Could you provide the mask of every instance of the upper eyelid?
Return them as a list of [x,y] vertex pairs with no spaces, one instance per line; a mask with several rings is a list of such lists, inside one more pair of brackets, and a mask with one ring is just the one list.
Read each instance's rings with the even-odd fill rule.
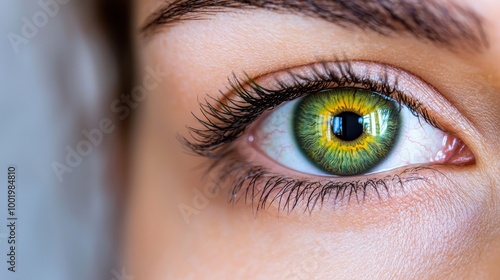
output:
[[[431,100],[444,106],[454,113],[458,113],[458,109],[449,102],[440,91],[431,84],[426,81],[418,74],[403,68],[383,62],[371,60],[352,60],[347,58],[342,60],[315,62],[291,67],[275,71],[260,73],[250,80],[262,86],[276,89],[277,83],[284,81],[282,77],[293,74],[301,69],[309,69],[315,65],[334,63],[343,63],[354,64],[361,63],[369,65],[370,69],[375,64],[377,68],[384,69],[380,72],[386,71],[391,72],[400,72],[399,76],[411,76],[411,78],[401,79],[397,82],[397,88],[396,90],[401,92],[405,95],[411,96],[414,99],[420,101],[424,105]],[[400,82],[406,80],[410,80],[415,83],[420,85],[421,88],[427,88],[427,95],[418,97],[401,84]],[[481,135],[474,127],[469,119],[460,114],[460,118],[459,121],[470,127],[475,135]],[[431,125],[437,126],[441,129],[446,130],[447,125],[441,124],[443,123],[437,119],[437,123]],[[245,87],[249,84],[248,80],[242,83]],[[227,92],[226,95],[231,95],[231,92]],[[444,131],[448,133],[452,131]]]
[[[334,66],[342,68],[342,65],[362,69],[368,69],[366,74],[370,74],[373,81],[380,79],[379,84],[389,84],[382,79],[393,79],[392,84],[396,87],[402,83],[415,83],[420,89],[421,94],[414,94],[408,91],[409,84],[395,90],[396,94],[401,95],[395,98],[408,107],[407,102],[418,102],[422,99],[427,101],[420,107],[421,111],[417,112],[419,116],[424,116],[425,120],[431,124],[446,132],[450,132],[445,125],[434,120],[445,118],[432,117],[436,112],[429,114],[425,105],[429,100],[433,100],[444,108],[449,108],[448,112],[455,119],[460,119],[461,117],[457,110],[438,92],[430,85],[418,77],[404,70],[386,64],[355,60],[351,61],[322,62],[299,66],[258,76],[258,78],[241,81],[234,74],[234,80],[230,80],[230,89],[225,93],[221,92],[223,100],[219,100],[212,96],[208,95],[209,99],[217,103],[210,102],[205,99],[205,103],[200,103],[202,115],[205,119],[197,117],[198,121],[203,125],[204,129],[189,128],[195,142],[191,141],[184,137],[180,137],[181,141],[192,151],[200,155],[208,157],[216,156],[215,150],[225,145],[221,138],[226,137],[226,132],[230,133],[229,140],[234,141],[245,128],[256,120],[254,119],[244,126],[240,123],[229,131],[220,131],[224,128],[224,123],[234,126],[233,121],[241,121],[241,119],[226,119],[234,116],[226,100],[234,103],[236,99],[231,96],[241,97],[241,94],[256,94],[251,90],[246,89],[254,83],[260,88],[268,89],[279,93],[280,87],[292,86],[293,82],[285,82],[285,77],[289,77],[292,72],[298,73],[302,69],[314,69],[323,68],[332,70]],[[286,100],[282,102],[293,100],[295,96],[280,96]],[[216,124],[218,116],[222,118],[222,124]],[[245,103],[240,99],[235,106],[240,106]],[[411,76],[398,80],[398,76],[407,75]],[[249,117],[246,109],[242,117]],[[326,89],[324,84],[317,89],[321,90]],[[248,106],[252,111],[256,106]],[[409,97],[408,101],[401,99]],[[236,95],[234,91],[241,91]],[[264,108],[264,113],[269,108]],[[324,81],[325,84],[332,81]],[[358,77],[363,74],[358,73]],[[274,81],[274,86],[270,85]]]

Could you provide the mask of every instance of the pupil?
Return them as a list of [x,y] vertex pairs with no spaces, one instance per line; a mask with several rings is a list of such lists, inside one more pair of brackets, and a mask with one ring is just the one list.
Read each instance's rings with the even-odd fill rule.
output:
[[352,141],[356,139],[362,135],[363,131],[363,118],[359,115],[352,112],[342,112],[333,118],[331,122],[331,128],[334,135],[341,140],[346,141]]

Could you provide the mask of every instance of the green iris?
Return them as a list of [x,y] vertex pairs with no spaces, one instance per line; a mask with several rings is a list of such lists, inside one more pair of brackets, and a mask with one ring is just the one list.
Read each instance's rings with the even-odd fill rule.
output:
[[293,121],[293,127],[295,138],[302,152],[318,167],[328,173],[341,176],[364,174],[374,167],[388,155],[398,137],[401,124],[400,111],[397,103],[377,93],[366,90],[347,88],[340,88],[320,92],[307,96],[300,101],[295,109]]

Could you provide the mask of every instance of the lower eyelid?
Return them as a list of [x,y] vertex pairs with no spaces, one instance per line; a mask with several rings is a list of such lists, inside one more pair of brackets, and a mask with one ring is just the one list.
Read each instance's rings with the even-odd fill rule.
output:
[[240,203],[249,204],[257,211],[274,208],[280,211],[290,212],[298,208],[304,211],[314,211],[326,207],[332,209],[347,206],[353,203],[357,204],[378,203],[391,198],[407,196],[409,191],[419,192],[414,188],[418,183],[420,187],[428,184],[429,180],[437,176],[447,178],[439,170],[429,167],[416,166],[395,172],[388,172],[374,176],[342,178],[307,176],[288,176],[267,170],[267,169],[246,161],[253,156],[246,153],[241,155],[238,151],[233,151],[224,158],[219,160],[213,165],[211,170],[217,174],[214,186],[229,190],[228,200],[231,204]]
[[274,166],[272,170],[265,167],[275,164],[271,159],[267,159],[261,156],[260,152],[249,147],[246,142],[249,139],[239,139],[231,147],[223,157],[210,161],[210,176],[214,187],[227,191],[229,204],[244,204],[251,205],[255,211],[269,210],[274,207],[278,212],[290,212],[295,210],[313,212],[324,208],[337,211],[345,207],[350,208],[354,205],[362,205],[363,209],[383,203],[384,206],[389,201],[394,205],[401,205],[406,204],[415,197],[421,198],[442,191],[432,187],[433,181],[441,187],[445,184],[453,186],[453,181],[448,178],[440,166],[412,166],[401,169],[366,175],[347,177],[314,176],[292,171],[284,167]]

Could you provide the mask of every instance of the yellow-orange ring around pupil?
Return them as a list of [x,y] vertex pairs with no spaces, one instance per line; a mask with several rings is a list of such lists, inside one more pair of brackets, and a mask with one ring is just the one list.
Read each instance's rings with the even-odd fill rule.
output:
[[[332,133],[325,133],[321,135],[320,141],[325,147],[329,147],[333,146],[338,149],[344,151],[355,151],[359,149],[368,149],[368,143],[374,142],[377,138],[371,134],[367,133],[363,133],[360,137],[352,141],[344,141],[340,139],[336,139],[336,141],[331,141]],[[329,132],[331,128],[331,119],[344,111],[336,113],[325,113],[321,118],[322,120],[317,122],[320,126],[319,130],[325,132]],[[355,113],[357,112],[351,111],[349,111]],[[320,117],[317,118],[320,119]]]
[[[370,169],[387,155],[399,132],[399,111],[395,102],[379,94],[365,90],[348,88],[340,88],[321,92],[307,96],[296,106],[294,121],[294,127],[295,137],[303,153],[316,165],[325,171],[337,175],[353,175],[365,172]],[[351,112],[363,117],[363,132],[358,138],[351,141],[344,141],[336,137],[331,130],[331,119],[343,112]],[[384,115],[384,123],[379,120],[381,115]]]
[[368,100],[365,98],[359,98],[359,95],[365,96],[367,91],[363,90],[355,89],[351,89],[354,93],[349,95],[337,94],[329,94],[330,102],[323,104],[326,106],[316,112],[321,115],[328,115],[335,116],[343,112],[351,112],[361,116],[365,116],[377,110],[376,105],[371,102],[365,102]]

